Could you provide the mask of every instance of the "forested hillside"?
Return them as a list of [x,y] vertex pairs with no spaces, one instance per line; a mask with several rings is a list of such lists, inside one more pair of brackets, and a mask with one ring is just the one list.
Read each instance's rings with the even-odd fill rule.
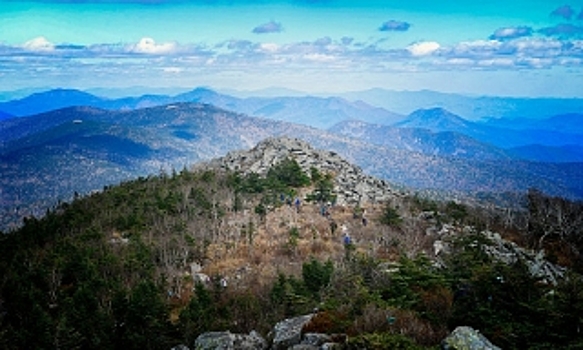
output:
[[[390,196],[381,202],[342,203],[344,170],[331,171],[323,165],[333,158],[324,158],[306,170],[295,155],[307,150],[274,149],[264,153],[285,152],[289,156],[258,173],[240,166],[238,170],[212,166],[140,178],[58,205],[41,218],[27,218],[22,229],[0,236],[0,345],[1,349],[81,348],[167,349],[182,343],[192,348],[195,338],[206,331],[217,330],[245,333],[254,330],[267,337],[274,323],[285,318],[319,310],[306,331],[346,334],[342,347],[350,349],[399,347],[412,349],[435,346],[457,325],[468,325],[478,329],[501,348],[575,348],[583,343],[579,330],[583,308],[583,282],[581,278],[581,203],[548,197],[532,190],[526,207],[521,211],[476,207],[454,202],[436,202],[386,189]],[[537,251],[523,253],[510,264],[495,252],[501,241],[491,231]],[[537,259],[538,248],[546,248],[548,260],[556,264],[556,281],[546,275],[533,272],[529,259]],[[357,185],[352,198],[365,198]],[[355,179],[360,179],[359,170],[346,170]]]

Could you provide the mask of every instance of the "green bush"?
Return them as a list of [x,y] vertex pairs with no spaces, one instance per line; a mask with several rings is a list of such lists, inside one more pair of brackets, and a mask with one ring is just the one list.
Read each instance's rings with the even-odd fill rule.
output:
[[402,222],[402,219],[400,215],[397,210],[388,204],[383,208],[383,209],[382,213],[379,219],[380,222],[385,225],[395,227],[399,226]]
[[333,263],[329,260],[324,264],[313,258],[308,262],[303,264],[302,269],[302,275],[304,283],[309,292],[311,292],[315,298],[319,299],[318,295],[322,288],[328,285],[330,281],[334,268]]
[[275,186],[279,183],[285,187],[294,187],[299,188],[310,184],[310,179],[303,171],[295,159],[286,158],[270,168],[267,174],[267,180]]
[[402,335],[389,333],[373,333],[371,334],[363,334],[349,339],[345,347],[346,349],[355,350],[359,349],[376,350],[383,350],[387,349],[396,350],[420,350],[424,348],[414,343],[414,341]]

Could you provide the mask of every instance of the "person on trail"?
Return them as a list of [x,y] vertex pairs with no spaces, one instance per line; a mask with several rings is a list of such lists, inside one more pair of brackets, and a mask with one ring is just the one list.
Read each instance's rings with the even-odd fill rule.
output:
[[366,209],[363,209],[362,216],[362,222],[363,226],[367,226],[368,220],[366,216]]
[[345,246],[345,247],[351,245],[352,243],[352,241],[350,236],[348,233],[348,229],[344,223],[341,227],[341,229],[343,236],[343,242]]
[[295,204],[296,210],[299,214],[300,210],[301,202],[299,198],[300,197],[296,197]]
[[346,232],[343,239],[343,241],[345,246],[348,246],[352,244],[352,242],[350,237]]
[[345,250],[345,259],[350,259],[351,257],[351,253],[355,248],[353,244],[352,240],[348,232],[346,225],[342,224],[343,239],[343,243]]

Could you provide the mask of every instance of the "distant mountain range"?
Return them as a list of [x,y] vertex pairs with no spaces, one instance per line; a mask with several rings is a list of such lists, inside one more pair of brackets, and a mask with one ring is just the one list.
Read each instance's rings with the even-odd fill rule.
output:
[[368,90],[345,93],[338,95],[349,100],[361,100],[372,105],[388,109],[400,114],[407,115],[418,109],[442,108],[448,110],[469,120],[477,120],[493,118],[514,119],[518,118],[535,119],[544,119],[556,115],[575,113],[580,114],[583,110],[583,99],[579,98],[525,98],[464,95],[431,91],[394,91],[377,88]]
[[[232,150],[250,148],[267,137],[283,135],[303,139],[318,148],[334,151],[349,161],[358,165],[367,173],[413,189],[435,189],[443,191],[479,192],[503,192],[524,191],[531,187],[537,187],[550,194],[583,199],[583,163],[552,164],[515,160],[512,154],[455,132],[434,132],[427,129],[390,127],[361,122],[339,124],[327,131],[308,126],[264,118],[250,117],[206,104],[194,103],[172,103],[155,107],[125,110],[108,110],[91,107],[71,107],[30,116],[0,121],[0,181],[2,210],[0,227],[6,227],[23,215],[38,214],[58,200],[68,200],[75,192],[84,193],[121,181],[164,171],[179,170],[200,161],[221,156]],[[421,116],[409,116],[414,121]]]
[[173,96],[161,95],[147,95],[114,99],[102,98],[79,90],[59,89],[33,94],[24,98],[0,103],[0,111],[17,116],[28,116],[67,107],[78,106],[89,106],[97,108],[116,110],[127,110],[151,107],[174,103],[187,102],[205,103],[241,113],[283,121],[288,121],[321,128],[326,128],[346,119],[359,119],[374,123],[391,124],[405,117],[382,108],[374,107],[361,101],[353,102],[337,97],[313,97],[309,96],[295,97],[260,97],[238,98],[218,93],[207,88],[198,88],[191,91]]
[[[501,126],[493,126],[489,123],[482,123],[469,121],[442,108],[419,109],[409,115],[406,119],[393,125],[403,128],[424,128],[437,132],[450,131],[466,135],[479,141],[503,148],[510,148],[531,145],[561,146],[570,145],[576,145],[583,146],[583,133],[577,133],[577,126],[572,130],[565,127],[550,129],[533,129],[527,128],[521,129],[509,128]],[[557,125],[569,125],[579,119],[578,123],[583,122],[583,114],[578,115],[558,115],[551,118]],[[546,119],[538,121],[541,124],[553,124]],[[511,120],[505,123],[511,124]]]
[[[512,119],[499,117],[486,119],[479,122],[473,121],[440,107],[417,109],[407,116],[394,113],[388,110],[359,101],[352,102],[338,97],[320,97],[306,96],[284,97],[251,97],[239,98],[224,94],[205,88],[199,88],[173,96],[163,95],[146,95],[113,99],[103,98],[77,90],[59,89],[36,93],[24,98],[0,103],[0,119],[7,119],[10,115],[19,116],[32,115],[72,106],[89,106],[97,108],[113,110],[131,110],[183,102],[205,103],[244,114],[328,129],[338,123],[354,120],[359,120],[370,124],[391,125],[401,128],[422,128],[437,132],[449,131],[470,137],[481,143],[488,144],[504,149],[514,149],[509,155],[530,160],[557,162],[579,161],[581,157],[579,149],[583,144],[583,114],[573,113],[553,115],[544,119],[534,119],[522,118]],[[429,92],[402,93],[398,96],[409,96],[403,100],[410,100],[414,95],[420,98],[419,105],[423,105],[425,101],[442,98],[443,105],[448,101],[475,101],[467,97]],[[516,101],[526,102],[522,100],[497,98],[489,100],[508,102],[496,104],[511,108]],[[532,99],[533,105],[551,101],[566,102],[563,100],[547,99],[543,100]],[[538,157],[536,151],[545,145],[545,155]],[[576,106],[581,100],[574,99],[564,109],[569,109],[571,105]],[[372,90],[368,92],[380,94],[385,90]],[[397,107],[402,101],[395,101]]]
[[564,133],[571,133],[583,135],[583,109],[580,113],[560,114],[544,119],[538,119],[518,118],[514,119],[502,118],[493,118],[486,120],[486,125],[517,130],[542,130],[559,132]]
[[427,128],[415,127],[400,127],[366,123],[361,121],[346,121],[337,124],[328,130],[334,133],[358,139],[368,143],[404,150],[442,157],[454,157],[478,160],[507,160],[514,159],[512,155],[501,149],[489,144],[481,142],[457,132],[447,131],[433,131]]

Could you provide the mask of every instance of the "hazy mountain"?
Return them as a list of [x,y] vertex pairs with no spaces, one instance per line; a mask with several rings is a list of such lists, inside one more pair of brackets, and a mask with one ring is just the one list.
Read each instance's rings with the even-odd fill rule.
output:
[[346,121],[337,124],[327,131],[342,135],[357,138],[368,143],[432,155],[448,157],[456,157],[480,160],[508,160],[512,158],[503,150],[488,144],[480,142],[465,135],[454,132],[447,131],[443,132],[435,132],[427,129],[419,128],[403,128],[366,123],[361,121]]
[[189,102],[204,103],[250,115],[259,116],[282,121],[288,121],[326,129],[339,121],[358,118],[370,122],[385,124],[393,124],[404,117],[381,108],[372,106],[360,101],[351,102],[341,98],[330,97],[326,98],[305,96],[297,97],[261,97],[239,98],[219,93],[206,88],[197,88],[190,91],[173,96],[161,95],[144,95],[136,97],[127,97],[115,99],[108,99],[95,96],[82,91],[59,89],[34,94],[23,99],[0,103],[0,109],[17,116],[31,115],[72,106],[89,106],[99,108],[117,110],[129,110],[159,106],[172,103]]
[[525,146],[507,149],[507,152],[517,158],[542,162],[583,162],[583,146],[569,145],[555,147],[540,145],[528,145]]
[[131,178],[157,173],[162,169],[169,171],[223,155],[232,150],[249,148],[267,137],[285,135],[305,140],[316,147],[334,151],[349,161],[358,165],[367,173],[403,186],[419,189],[437,189],[449,191],[493,192],[524,191],[531,187],[541,188],[547,193],[574,198],[583,198],[583,163],[569,164],[550,164],[489,159],[485,160],[444,157],[379,145],[301,125],[241,115],[211,106],[191,103],[169,105],[137,110],[115,111],[81,107],[69,108],[25,118],[16,118],[0,122],[1,136],[12,135],[11,139],[0,145],[0,152],[2,200],[4,226],[23,215],[38,214],[58,200],[70,198],[75,191],[83,193]]
[[37,88],[27,88],[8,91],[1,91],[0,94],[0,102],[3,102],[23,98],[35,93],[49,90],[49,88],[35,87]]
[[130,96],[155,95],[159,95],[172,96],[186,92],[186,91],[190,89],[185,88],[163,87],[156,87],[134,86],[135,87],[119,88],[112,88],[104,87],[92,88],[84,90],[86,92],[97,96],[104,97],[110,99],[115,99],[124,98]]
[[437,132],[450,131],[459,133],[473,138],[479,141],[493,145],[502,148],[508,148],[517,147],[534,144],[540,144],[548,146],[579,145],[583,145],[583,136],[573,133],[567,133],[550,130],[517,130],[493,126],[482,123],[469,121],[442,108],[434,108],[430,109],[421,109],[410,114],[404,121],[394,124],[398,127],[402,127],[425,128]]
[[432,108],[430,109],[420,109],[413,112],[404,120],[395,124],[396,127],[423,128],[435,131],[459,131],[468,132],[477,125],[468,121],[459,116],[454,114],[443,108]]
[[577,98],[525,98],[482,96],[473,96],[438,92],[425,90],[419,91],[394,91],[377,88],[368,90],[345,93],[339,95],[350,100],[361,100],[372,105],[378,106],[402,114],[409,114],[418,109],[437,108],[444,108],[456,114],[461,115],[470,120],[477,120],[485,118],[519,118],[540,119],[559,114],[579,113],[583,108],[583,99]]
[[13,117],[13,116],[0,110],[0,120],[8,119]]
[[39,92],[20,99],[0,103],[0,110],[15,116],[26,116],[46,112],[57,109],[73,106],[84,106],[103,107],[104,101],[103,99],[82,91],[70,89],[56,89],[43,92]]
[[344,99],[335,97],[323,98],[307,96],[308,97],[291,97],[265,98],[246,98],[241,104],[231,107],[235,110],[252,115],[278,120],[303,124],[321,128],[327,128],[341,121],[345,120],[358,119],[373,123],[386,124],[391,124],[403,119],[403,116],[393,113],[381,108],[371,106],[361,101],[354,102],[350,102]]
[[[309,96],[310,94],[306,92],[302,91],[279,87],[269,87],[264,89],[249,91],[240,90],[232,89],[218,89],[221,93],[229,95],[240,98],[257,97],[300,97]],[[314,94],[314,96],[319,96],[318,94]]]
[[511,119],[509,118],[492,118],[485,121],[485,124],[492,126],[518,130],[544,130],[583,135],[583,114],[572,113],[570,114],[566,114],[556,115],[548,118],[537,120],[538,119],[518,118]]

